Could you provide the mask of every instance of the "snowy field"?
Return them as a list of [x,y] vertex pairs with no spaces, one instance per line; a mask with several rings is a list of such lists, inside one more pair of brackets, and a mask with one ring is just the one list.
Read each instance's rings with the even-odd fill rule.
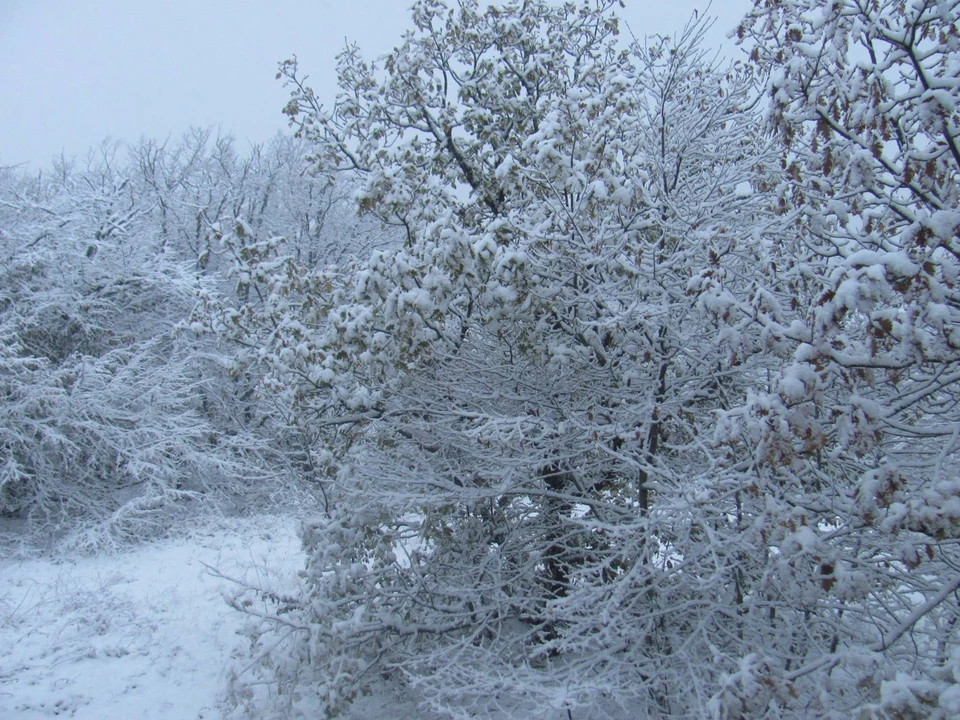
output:
[[304,562],[293,518],[262,517],[216,521],[181,537],[141,546],[119,554],[0,561],[0,718],[29,720],[59,716],[88,720],[180,720],[223,718],[223,699],[229,672],[243,668],[245,643],[237,633],[247,620],[224,602],[223,595],[231,586],[209,568],[251,582],[290,588]]

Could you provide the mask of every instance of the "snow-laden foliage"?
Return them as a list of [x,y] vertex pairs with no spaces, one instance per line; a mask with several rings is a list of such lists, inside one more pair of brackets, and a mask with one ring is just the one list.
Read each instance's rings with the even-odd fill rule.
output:
[[[264,240],[242,259],[263,289],[256,302],[215,314],[221,328],[233,327],[275,367],[277,386],[292,396],[298,413],[323,441],[322,460],[329,483],[330,510],[304,531],[309,557],[305,600],[274,618],[293,658],[273,657],[282,698],[289,703],[312,687],[336,714],[382,673],[407,680],[436,711],[482,717],[500,710],[538,717],[560,712],[667,717],[706,713],[712,698],[737,684],[731,678],[776,631],[757,625],[770,608],[756,593],[768,552],[741,496],[757,491],[747,450],[714,441],[716,413],[747,403],[749,389],[765,381],[790,343],[766,326],[789,323],[790,299],[775,281],[780,227],[767,191],[779,184],[775,151],[761,130],[748,67],[713,68],[699,44],[703,25],[690,25],[680,37],[629,43],[620,38],[611,3],[510,3],[481,10],[476,3],[419,2],[413,9],[414,28],[380,65],[367,65],[354,47],[340,55],[341,94],[334,110],[324,112],[290,60],[280,66],[294,93],[287,110],[323,169],[358,174],[360,208],[406,228],[407,244],[340,272],[302,274],[288,254]],[[790,698],[785,682],[771,687],[771,697]],[[265,636],[260,653],[277,641]]]
[[193,131],[178,142],[160,145],[146,140],[130,148],[107,142],[79,160],[62,159],[51,169],[32,175],[8,169],[0,179],[0,368],[5,400],[0,416],[0,515],[26,518],[33,532],[70,531],[72,541],[90,547],[140,538],[168,528],[171,516],[213,499],[220,509],[234,509],[298,483],[303,469],[286,423],[255,402],[252,379],[237,372],[235,360],[212,342],[181,328],[195,305],[198,291],[215,294],[232,286],[218,270],[224,250],[215,241],[219,219],[243,216],[266,228],[289,227],[296,249],[314,262],[330,260],[349,246],[329,241],[331,228],[344,223],[342,190],[304,174],[302,144],[284,137],[238,158],[228,138],[211,139],[209,131]]
[[[793,637],[780,659],[763,656],[757,660],[799,687],[822,688],[786,705],[807,716],[899,718],[957,716],[960,693],[956,663],[960,513],[958,382],[960,366],[960,298],[958,294],[960,155],[958,2],[926,1],[787,0],[757,3],[737,33],[752,47],[752,59],[770,73],[768,121],[783,141],[786,181],[779,189],[782,211],[796,219],[797,239],[790,259],[778,269],[785,283],[804,290],[811,303],[793,326],[767,322],[768,329],[793,343],[792,357],[744,407],[726,413],[719,432],[724,441],[749,450],[765,506],[762,520],[766,543],[778,550],[762,585],[773,601],[770,625]],[[725,716],[738,717],[738,703],[724,699],[718,706]]]
[[299,594],[243,587],[230,602],[251,616],[252,661],[230,689],[241,715],[341,714],[378,682],[400,688],[425,711],[444,717],[643,718],[951,718],[960,714],[960,554],[960,418],[956,401],[960,376],[960,118],[960,4],[950,0],[759,0],[738,29],[750,62],[718,67],[700,43],[705,25],[695,20],[674,38],[631,39],[620,36],[615,1],[417,1],[412,26],[391,54],[371,64],[349,46],[337,61],[341,93],[333,108],[322,107],[293,59],[280,64],[296,134],[238,154],[230,140],[196,130],[176,142],[110,146],[36,176],[0,170],[0,514],[28,517],[35,528],[60,529],[77,518],[94,521],[73,539],[87,546],[145,535],[202,498],[263,503],[288,479],[315,493],[317,512],[303,523],[307,563]]
[[168,500],[191,495],[209,473],[206,456],[195,451],[206,443],[205,429],[193,409],[197,375],[171,332],[177,319],[190,311],[193,292],[189,275],[176,263],[166,263],[137,234],[144,209],[135,202],[129,184],[112,172],[113,149],[104,145],[103,154],[83,170],[64,164],[54,174],[35,178],[7,176],[3,189],[3,266],[1,330],[4,339],[0,366],[4,385],[2,472],[0,479],[0,508],[4,514],[17,513],[45,526],[61,526],[66,518],[81,516],[109,522],[122,537],[129,522],[146,521]]

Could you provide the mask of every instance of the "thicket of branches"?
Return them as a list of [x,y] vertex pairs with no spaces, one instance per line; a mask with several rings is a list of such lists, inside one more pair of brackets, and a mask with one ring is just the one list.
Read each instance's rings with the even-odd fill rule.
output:
[[144,141],[129,147],[107,141],[80,159],[62,159],[36,175],[7,168],[0,179],[0,337],[0,376],[4,394],[0,442],[0,514],[28,521],[22,532],[36,536],[69,534],[72,542],[92,548],[143,538],[169,527],[170,519],[201,506],[230,512],[264,502],[274,494],[312,493],[304,479],[304,451],[295,426],[273,404],[259,401],[257,377],[238,367],[233,351],[191,332],[186,322],[203,292],[232,297],[238,280],[228,274],[244,242],[223,242],[223,226],[270,234],[284,232],[307,266],[336,261],[386,237],[375,228],[353,220],[345,202],[349,192],[305,173],[303,144],[282,136],[241,156],[230,139],[197,129],[177,141]]

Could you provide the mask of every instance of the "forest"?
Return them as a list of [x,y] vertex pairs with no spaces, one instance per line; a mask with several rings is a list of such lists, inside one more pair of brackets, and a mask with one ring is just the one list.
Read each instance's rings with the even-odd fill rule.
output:
[[301,497],[304,564],[295,593],[251,582],[229,600],[247,618],[247,663],[230,690],[235,717],[339,716],[384,682],[402,688],[430,718],[850,718],[896,720],[960,717],[960,2],[956,0],[757,0],[735,32],[743,60],[725,61],[703,43],[710,19],[695,17],[674,36],[636,38],[617,22],[618,0],[417,1],[393,52],[373,61],[351,44],[337,58],[340,93],[333,107],[322,106],[295,57],[279,63],[291,131],[242,153],[231,139],[202,128],[168,141],[109,142],[37,172],[0,168],[0,519],[4,552],[41,544],[96,554],[151,541],[211,511],[242,514]]

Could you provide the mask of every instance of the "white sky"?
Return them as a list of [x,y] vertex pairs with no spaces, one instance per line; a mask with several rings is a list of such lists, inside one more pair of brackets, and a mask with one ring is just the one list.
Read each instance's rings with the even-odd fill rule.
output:
[[[289,94],[275,78],[277,62],[296,53],[316,93],[328,103],[335,97],[334,57],[348,39],[358,42],[367,58],[389,52],[407,26],[410,0],[0,0],[0,166],[26,162],[40,168],[61,152],[77,155],[107,137],[130,140],[178,135],[191,126],[219,125],[242,141],[261,142],[287,126],[281,110]],[[696,9],[703,13],[708,0],[628,0],[620,15],[637,35],[677,32]],[[711,46],[722,45],[728,56],[739,52],[724,35],[751,6],[750,0],[714,0],[709,13],[719,18],[710,38]]]

